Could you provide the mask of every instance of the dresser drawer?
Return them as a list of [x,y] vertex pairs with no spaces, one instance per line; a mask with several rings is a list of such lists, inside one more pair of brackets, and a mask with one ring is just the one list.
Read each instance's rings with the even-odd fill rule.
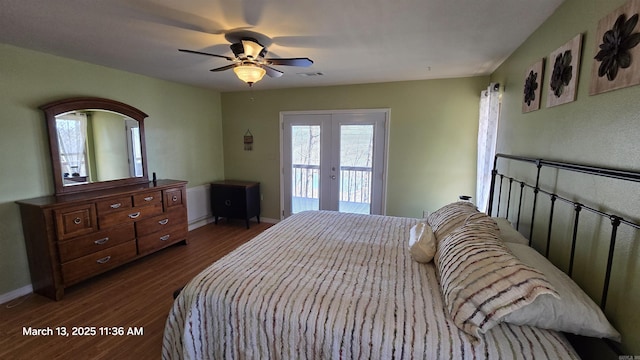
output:
[[186,224],[187,213],[185,208],[175,208],[163,214],[139,221],[135,223],[137,237],[144,236],[159,231],[163,231],[168,228],[172,227],[177,224]]
[[169,189],[164,191],[164,201],[166,209],[169,209],[173,207],[180,206],[184,206],[183,197],[183,193],[181,188],[177,188],[173,189]]
[[154,215],[161,214],[163,211],[161,201],[147,206],[136,207],[99,216],[98,219],[101,230],[115,225],[119,225],[134,222]]
[[188,230],[186,224],[176,224],[161,231],[149,234],[138,238],[138,254],[144,254],[149,253],[177,242],[186,239]]
[[130,260],[137,256],[136,247],[136,241],[132,240],[92,254],[62,264],[62,274],[64,283],[68,285],[113,268]]
[[59,240],[71,238],[77,236],[88,234],[97,230],[96,213],[95,206],[93,203],[89,203],[54,210],[56,222],[56,229]]
[[100,201],[96,202],[97,211],[99,215],[103,215],[109,213],[117,211],[131,208],[133,206],[132,197],[130,196],[121,197]]
[[133,195],[133,205],[136,207],[145,206],[149,204],[156,203],[161,203],[162,199],[162,191],[152,191],[154,192],[149,192]]
[[112,247],[119,244],[135,239],[134,224],[130,223],[105,230],[102,230],[94,233],[69,240],[59,242],[58,246],[60,257],[60,261],[64,263],[77,258]]

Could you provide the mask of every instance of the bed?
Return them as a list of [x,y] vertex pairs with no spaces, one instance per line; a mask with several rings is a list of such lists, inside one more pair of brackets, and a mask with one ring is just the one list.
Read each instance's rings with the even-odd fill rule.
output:
[[[561,331],[620,341],[620,336],[597,306],[571,280],[525,243],[529,241],[517,232],[509,231],[505,220],[479,213],[471,203],[457,202],[446,206],[423,219],[317,211],[302,212],[283,220],[207,268],[188,283],[176,299],[166,322],[162,353],[164,359],[530,359],[544,358],[575,359],[580,358]],[[424,239],[431,243],[433,261],[417,262],[416,248]],[[469,248],[481,250],[469,255]],[[500,283],[509,276],[509,284]],[[480,262],[475,255],[483,254]]]

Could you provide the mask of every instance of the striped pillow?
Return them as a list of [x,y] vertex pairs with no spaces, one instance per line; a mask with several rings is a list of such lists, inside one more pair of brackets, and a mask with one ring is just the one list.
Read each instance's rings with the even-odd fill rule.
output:
[[473,203],[460,201],[446,205],[432,213],[427,217],[427,221],[431,227],[438,242],[445,238],[449,233],[465,223],[466,218],[471,214],[479,212]]
[[484,333],[500,322],[506,315],[531,303],[540,295],[547,294],[559,297],[555,290],[542,273],[520,262],[499,239],[499,230],[495,222],[488,217],[481,217],[469,222],[455,230],[440,242],[435,258],[444,300],[451,317],[457,327],[474,338],[479,338]]

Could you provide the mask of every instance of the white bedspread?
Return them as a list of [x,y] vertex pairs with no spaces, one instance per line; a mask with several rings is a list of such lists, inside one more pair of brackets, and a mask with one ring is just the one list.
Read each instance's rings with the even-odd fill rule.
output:
[[433,264],[421,264],[412,260],[407,249],[410,226],[416,223],[418,219],[322,212],[302,212],[281,222],[210,266],[191,281],[176,300],[167,320],[162,351],[164,359],[531,359],[568,359],[579,358],[560,333],[535,328],[502,324],[489,331],[481,342],[475,344],[453,324],[445,310]]

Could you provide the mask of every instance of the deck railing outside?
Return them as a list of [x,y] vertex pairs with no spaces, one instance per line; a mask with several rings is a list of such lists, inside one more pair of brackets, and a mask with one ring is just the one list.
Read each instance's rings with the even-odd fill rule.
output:
[[297,197],[311,199],[319,199],[319,165],[293,164],[293,191],[292,193],[293,197]]
[[340,178],[341,184],[340,201],[370,204],[371,188],[371,177],[372,169],[369,167],[359,167],[345,166],[340,168]]
[[[347,203],[354,204],[370,204],[371,200],[372,167],[362,167],[344,166],[340,168],[340,174],[341,190],[339,196],[340,205]],[[319,199],[319,165],[293,164],[292,180],[293,184],[292,189],[292,194],[294,198],[312,199]]]

